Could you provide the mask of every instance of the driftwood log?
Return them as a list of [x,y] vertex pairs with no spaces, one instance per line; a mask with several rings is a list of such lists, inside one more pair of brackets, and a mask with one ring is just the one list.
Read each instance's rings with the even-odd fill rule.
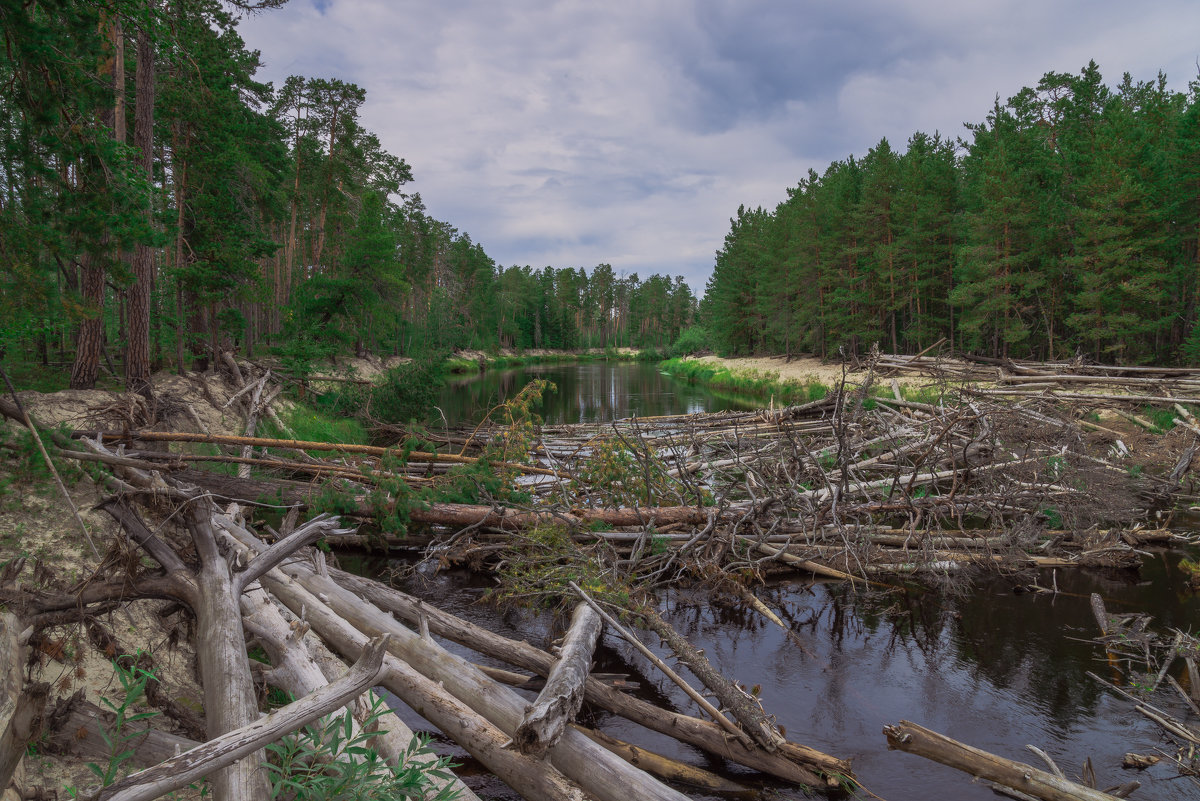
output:
[[537,699],[526,710],[514,735],[514,742],[521,751],[539,756],[558,741],[566,725],[573,721],[584,701],[584,685],[588,676],[595,647],[602,629],[602,620],[587,604],[581,604],[576,607],[558,659]]
[[[373,636],[390,633],[389,651],[427,677],[443,684],[451,694],[489,719],[510,737],[514,735],[525,706],[524,700],[512,690],[488,678],[469,663],[415,634],[386,613],[343,589],[330,579],[298,564],[284,566],[283,572],[325,602],[347,625]],[[587,794],[601,801],[627,801],[631,794],[639,799],[683,801],[685,797],[642,772],[633,769],[625,762],[579,733],[568,729],[558,743],[549,750],[548,756],[552,765],[578,783]],[[299,614],[281,594],[281,588],[269,586],[270,590]]]
[[761,746],[769,751],[775,751],[785,740],[774,726],[760,706],[749,694],[736,686],[713,667],[706,657],[682,636],[651,607],[639,612],[650,629],[661,637],[676,655],[738,721],[746,732]]
[[[557,801],[561,799],[583,799],[581,791],[550,764],[507,748],[510,738],[489,721],[453,696],[442,686],[417,672],[405,662],[388,654],[384,660],[384,672],[379,682],[406,704],[466,750],[496,776],[530,801]],[[348,624],[319,598],[302,587],[300,583],[274,569],[261,578],[266,588],[297,614],[303,614],[305,620],[331,647],[350,658],[366,647],[368,637]]]
[[[305,697],[319,690],[345,670],[345,666],[309,630],[308,625],[296,619],[287,621],[276,602],[266,591],[244,593],[241,602],[245,629],[256,637],[268,656],[271,666],[265,673],[267,683],[289,692],[296,698]],[[391,764],[397,764],[415,734],[392,712],[382,722],[383,731],[364,741],[365,746],[375,749]],[[352,737],[360,734],[359,724],[370,715],[370,705],[359,702],[366,698],[374,700],[374,693],[367,692],[358,696],[352,704]],[[431,777],[437,790],[449,784],[457,793],[458,801],[478,801],[474,793],[455,777],[448,781]],[[415,757],[419,763],[437,762],[436,755],[427,753]],[[343,725],[336,716],[322,720],[322,727]]]
[[897,725],[884,727],[888,748],[915,754],[1015,790],[1028,796],[1046,801],[1117,801],[1118,797],[1065,779],[1043,770],[980,750],[907,721],[902,721]]

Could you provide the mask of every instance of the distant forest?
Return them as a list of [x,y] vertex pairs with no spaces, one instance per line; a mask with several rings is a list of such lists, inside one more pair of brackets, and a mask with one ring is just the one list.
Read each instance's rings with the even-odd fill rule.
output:
[[1001,357],[1061,358],[1078,354],[1101,361],[1131,363],[1200,360],[1197,298],[1200,268],[1200,83],[1192,82],[1188,94],[1168,90],[1163,74],[1151,82],[1134,82],[1127,74],[1116,88],[1106,86],[1094,61],[1077,75],[1050,73],[1003,104],[997,99],[985,122],[968,126],[969,140],[954,141],[917,132],[899,153],[884,139],[863,157],[834,162],[821,174],[811,170],[774,210],[739,208],[716,262],[700,312],[715,347],[725,354],[861,351],[875,342],[890,352],[917,352],[941,339],[960,350]]
[[499,267],[470,236],[429,215],[419,195],[404,191],[413,176],[406,161],[387,152],[359,120],[366,91],[337,79],[293,77],[277,88],[255,80],[259,57],[239,38],[235,14],[281,5],[279,0],[225,4],[216,0],[44,0],[34,3],[0,0],[0,319],[0,353],[16,359],[70,363],[72,387],[93,387],[101,370],[121,374],[131,389],[144,387],[153,368],[190,366],[195,358],[232,345],[248,355],[265,346],[301,361],[353,350],[400,355],[458,347],[565,348],[669,345],[693,320],[697,302],[682,278],[619,276],[606,264],[591,269]]

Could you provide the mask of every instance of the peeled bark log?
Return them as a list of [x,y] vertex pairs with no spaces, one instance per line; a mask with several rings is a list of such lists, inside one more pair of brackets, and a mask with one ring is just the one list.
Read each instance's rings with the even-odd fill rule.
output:
[[[190,505],[188,522],[201,563],[197,576],[197,591],[191,605],[197,620],[196,649],[198,666],[203,685],[207,735],[211,740],[253,723],[259,716],[241,622],[239,603],[240,586],[235,593],[235,583],[228,564],[218,551],[211,523],[212,504],[206,501]],[[269,780],[264,768],[265,754],[253,753],[212,776],[214,797],[218,799],[264,799],[269,797]]]
[[1058,777],[1051,773],[977,749],[907,721],[902,721],[897,725],[884,728],[889,748],[915,754],[963,771],[973,776],[987,779],[1044,801],[1114,801],[1118,797]]
[[752,794],[750,788],[727,779],[709,771],[686,764],[638,746],[628,743],[599,731],[580,726],[572,723],[572,727],[632,764],[663,779],[686,784],[714,792],[734,794]]
[[[853,777],[850,763],[806,746],[788,742],[773,754],[756,747],[748,747],[730,737],[714,723],[667,710],[590,678],[585,683],[585,700],[655,731],[675,738],[712,754],[790,782],[818,786],[826,783],[814,771]],[[525,642],[509,639],[434,607],[423,604],[406,594],[377,582],[334,569],[329,572],[336,581],[380,607],[414,624],[420,613],[427,617],[431,631],[450,640],[507,663],[547,676],[556,661],[551,655]]]
[[198,747],[147,770],[133,774],[105,788],[95,797],[96,801],[149,801],[191,783],[220,768],[252,755],[265,746],[342,706],[374,684],[381,674],[386,641],[385,637],[373,642],[354,666],[342,678],[299,700],[243,727],[230,731]]
[[572,621],[560,652],[558,661],[552,669],[544,687],[535,701],[525,712],[513,738],[516,745],[523,752],[540,756],[559,739],[567,723],[572,722],[584,700],[584,685],[589,673],[593,654],[602,629],[602,619],[586,604],[579,604],[572,617]]
[[[390,633],[396,638],[391,652],[431,679],[443,683],[454,696],[485,716],[511,737],[515,734],[525,703],[514,691],[489,679],[465,661],[421,638],[398,623],[391,616],[351,595],[327,578],[319,576],[302,567],[295,566],[284,569],[309,589],[327,597],[331,608],[353,626],[368,634]],[[568,729],[559,742],[548,751],[551,764],[580,785],[587,794],[601,801],[627,801],[631,794],[638,799],[684,801],[685,797],[638,771],[631,771],[626,763],[581,735]]]
[[[345,670],[345,665],[326,649],[320,641],[308,631],[308,625],[299,620],[287,621],[273,599],[265,591],[243,597],[241,602],[245,627],[256,636],[270,658],[271,668],[266,674],[267,683],[289,692],[297,698],[309,695],[332,681]],[[415,734],[394,714],[388,714],[383,721],[384,732],[363,742],[365,746],[373,748],[395,765]],[[434,778],[433,783],[438,789],[449,784],[456,790],[461,801],[477,801],[476,796],[456,778],[445,780]],[[359,708],[360,696],[350,703],[355,722],[352,735],[357,736],[361,730],[357,726],[365,717]],[[422,763],[436,761],[436,756],[426,754],[416,759]],[[322,725],[342,725],[336,716]]]

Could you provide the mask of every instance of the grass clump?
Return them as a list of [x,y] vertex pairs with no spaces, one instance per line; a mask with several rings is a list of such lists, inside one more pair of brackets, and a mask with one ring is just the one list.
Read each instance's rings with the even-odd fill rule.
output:
[[673,358],[660,362],[659,367],[663,372],[692,384],[697,384],[747,397],[773,401],[777,405],[801,404],[823,399],[833,390],[829,387],[812,378],[802,381],[781,381],[776,373],[763,373],[756,371],[734,371],[710,362],[679,358]]

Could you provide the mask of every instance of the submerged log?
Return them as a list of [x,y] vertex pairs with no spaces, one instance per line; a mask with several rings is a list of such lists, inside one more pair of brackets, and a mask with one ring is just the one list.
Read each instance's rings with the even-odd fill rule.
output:
[[572,727],[632,764],[661,778],[700,788],[717,793],[747,795],[753,792],[750,788],[706,770],[692,766],[641,747],[628,743],[604,733],[571,723]]
[[907,721],[902,721],[896,725],[883,728],[890,748],[918,755],[963,771],[973,776],[984,778],[1044,801],[1115,801],[1117,797],[1062,778],[1024,763],[1000,757],[962,743]]
[[602,629],[602,620],[586,603],[576,607],[557,662],[538,697],[525,712],[513,738],[514,742],[521,751],[539,756],[558,741],[566,725],[573,721],[584,700],[584,685],[589,673],[593,654]]

